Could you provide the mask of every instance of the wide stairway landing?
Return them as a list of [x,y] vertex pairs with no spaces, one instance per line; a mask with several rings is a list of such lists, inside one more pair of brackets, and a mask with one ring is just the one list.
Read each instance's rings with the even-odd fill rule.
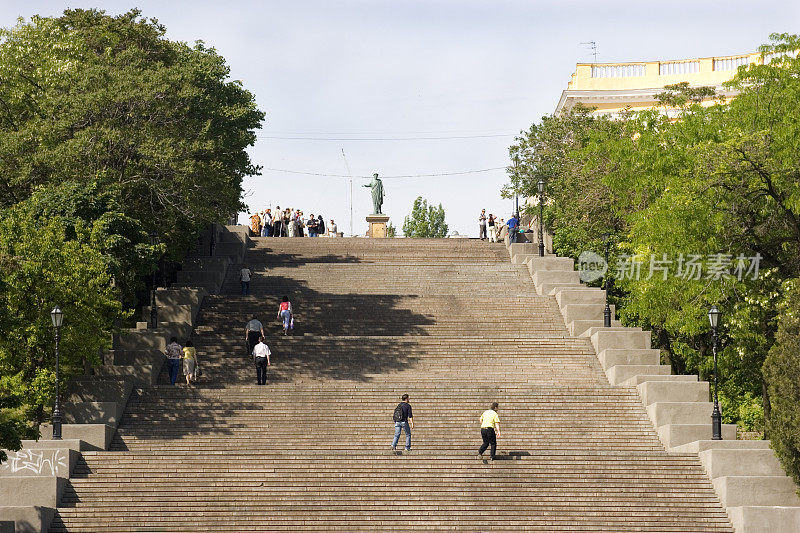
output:
[[[193,337],[205,376],[196,387],[161,385],[135,392],[109,452],[86,452],[67,488],[51,531],[436,531],[733,532],[727,517],[696,457],[666,454],[634,389],[609,386],[587,340],[569,337],[553,298],[537,296],[524,266],[510,264],[505,247],[471,240],[258,239],[246,258],[254,276],[249,297],[239,295],[238,268],[231,267],[222,295],[206,299]],[[255,316],[266,324],[273,354],[268,386],[255,386],[255,369],[244,353],[244,323]],[[409,393],[414,412],[413,451],[399,456],[391,453],[392,412],[402,393]],[[500,402],[501,435],[496,462],[480,460],[476,454],[480,444],[479,417],[492,401]],[[283,337],[275,314],[281,296],[289,295],[296,310],[295,336]]]

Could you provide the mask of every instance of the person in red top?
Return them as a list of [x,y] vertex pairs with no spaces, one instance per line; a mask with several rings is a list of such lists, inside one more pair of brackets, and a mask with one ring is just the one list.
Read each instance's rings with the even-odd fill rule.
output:
[[283,325],[284,335],[288,334],[289,329],[293,329],[292,306],[287,296],[283,296],[281,304],[279,306],[278,313],[277,317],[283,321]]

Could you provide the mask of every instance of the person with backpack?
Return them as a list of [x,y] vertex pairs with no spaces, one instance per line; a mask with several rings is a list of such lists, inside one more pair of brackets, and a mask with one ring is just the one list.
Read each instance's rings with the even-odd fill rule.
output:
[[498,415],[496,411],[499,407],[499,403],[495,402],[491,404],[490,408],[483,413],[480,418],[481,426],[481,434],[483,443],[479,450],[478,454],[481,458],[488,447],[490,449],[490,456],[491,460],[495,460],[496,449],[497,443],[496,438],[500,436],[500,424]]
[[254,347],[253,352],[254,361],[257,372],[257,385],[266,385],[267,373],[267,367],[270,366],[270,358],[271,352],[269,348],[265,343],[263,335],[259,340],[258,344]]
[[245,330],[245,338],[248,356],[253,355],[253,350],[260,338],[265,337],[265,334],[263,328],[263,324],[257,319],[254,318],[247,322]]
[[392,451],[396,451],[396,447],[400,438],[401,430],[405,430],[406,439],[405,448],[406,452],[411,450],[411,431],[413,428],[413,421],[412,408],[409,402],[409,394],[402,394],[401,401],[396,407],[393,414],[395,430],[394,438],[392,444]]

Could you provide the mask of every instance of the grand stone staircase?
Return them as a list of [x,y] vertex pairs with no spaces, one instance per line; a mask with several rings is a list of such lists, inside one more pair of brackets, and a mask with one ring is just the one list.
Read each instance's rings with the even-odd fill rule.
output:
[[[50,531],[584,531],[733,532],[730,522],[696,455],[667,454],[634,387],[611,387],[587,339],[570,336],[552,296],[538,296],[525,266],[510,264],[505,246],[465,240],[256,239],[245,260],[254,273],[250,296],[239,296],[238,268],[231,267],[220,295],[205,299],[193,337],[204,374],[198,386],[170,386],[163,374],[157,386],[135,390],[109,451],[84,452],[64,494]],[[244,323],[255,316],[265,323],[273,355],[267,387],[255,386],[255,370],[244,352]],[[391,454],[392,412],[402,393],[408,393],[414,409],[413,451],[402,455]],[[499,401],[502,430],[496,462],[483,461],[476,456],[480,440],[478,417],[491,401]],[[289,295],[295,308],[297,325],[293,336],[283,337],[275,314],[281,296]]]

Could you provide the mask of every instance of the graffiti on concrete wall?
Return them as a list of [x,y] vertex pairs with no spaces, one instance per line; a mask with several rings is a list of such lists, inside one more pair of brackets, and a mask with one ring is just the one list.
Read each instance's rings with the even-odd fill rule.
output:
[[62,474],[67,467],[67,453],[62,449],[41,450],[29,449],[24,449],[17,452],[8,452],[8,461],[0,465],[0,477],[5,473],[31,475],[56,475],[60,470]]

